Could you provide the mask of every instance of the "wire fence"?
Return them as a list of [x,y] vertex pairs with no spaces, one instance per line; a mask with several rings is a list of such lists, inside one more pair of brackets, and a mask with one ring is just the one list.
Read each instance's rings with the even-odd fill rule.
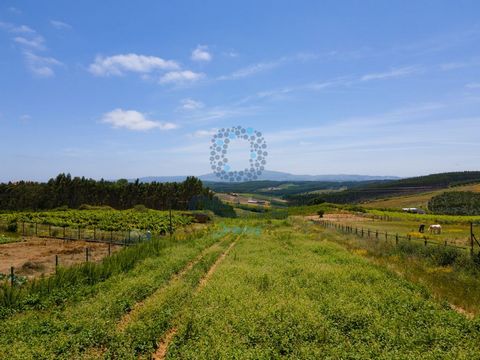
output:
[[475,253],[475,245],[480,246],[473,233],[473,229],[471,225],[471,231],[470,246],[464,246],[448,243],[447,239],[443,243],[436,240],[431,240],[425,235],[421,238],[409,235],[410,234],[404,235],[398,233],[385,231],[381,231],[374,229],[366,228],[359,228],[355,226],[351,226],[327,220],[313,220],[314,222],[319,224],[325,228],[329,228],[347,234],[352,234],[362,238],[368,238],[366,239],[391,241],[398,245],[401,241],[405,241],[421,243],[425,246],[429,246],[448,247],[466,251],[469,251],[473,257]]
[[[36,255],[35,260],[26,260],[22,265],[10,266],[7,259],[0,266],[0,283],[6,282],[13,286],[19,286],[25,283],[29,277],[56,273],[59,267],[69,267],[76,264],[100,261],[120,248],[137,244],[150,240],[154,237],[165,236],[166,232],[153,233],[148,230],[134,229],[122,231],[105,230],[94,227],[87,227],[57,226],[32,222],[18,222],[13,229],[11,223],[0,222],[0,230],[8,234],[16,233],[16,236],[21,236],[23,241],[27,238],[32,238],[33,243],[28,243],[29,247],[37,246],[43,249],[42,252],[50,252],[47,256]],[[35,238],[45,240],[40,244],[35,243]],[[22,248],[15,247],[14,253],[22,252]],[[20,243],[14,239],[11,244]],[[82,242],[93,243],[88,246]],[[6,255],[9,250],[4,250]]]
[[59,266],[66,267],[83,263],[95,262],[100,261],[104,258],[111,255],[120,245],[114,245],[111,243],[103,244],[105,248],[97,248],[87,247],[75,249],[74,254],[66,254],[64,253],[52,255],[42,259],[41,262],[27,261],[19,269],[11,265],[8,269],[8,274],[0,273],[0,282],[7,281],[12,287],[15,286],[22,285],[27,281],[28,275],[33,275],[33,272],[41,276],[49,274],[57,273]]
[[[18,222],[16,226],[15,232],[24,237],[33,237],[59,239],[67,241],[81,240],[88,242],[107,243],[125,246],[133,245],[151,238],[152,234],[150,231],[134,229],[119,231],[109,230],[105,230],[94,227],[57,226],[39,223],[29,222]],[[0,229],[6,232],[10,232],[13,230],[8,228],[9,224],[5,223],[0,223]],[[164,235],[165,233],[154,234],[157,235]]]
[[[23,264],[16,267],[4,263],[0,272],[0,282],[7,282],[12,286],[21,285],[27,281],[27,276],[56,273],[59,266],[65,267],[84,262],[96,262],[111,254],[120,247],[130,246],[151,240],[152,236],[156,237],[165,235],[165,232],[153,233],[147,230],[133,229],[121,231],[105,230],[94,227],[57,226],[32,222],[17,222],[12,229],[12,223],[0,222],[0,231],[25,238],[35,238],[47,240],[45,244],[53,248],[53,254],[43,258],[38,258],[34,261],[28,260]],[[61,244],[48,242],[49,239],[63,241],[68,249],[60,248]],[[81,242],[96,243],[89,246],[80,244],[76,246],[71,243]],[[10,243],[18,243],[15,239]],[[73,247],[69,249],[69,242]],[[39,244],[30,244],[34,247]]]

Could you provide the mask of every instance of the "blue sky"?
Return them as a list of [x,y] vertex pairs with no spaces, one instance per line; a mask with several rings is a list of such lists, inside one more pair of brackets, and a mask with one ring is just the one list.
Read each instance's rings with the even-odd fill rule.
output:
[[[97,178],[131,178],[154,175],[200,175],[210,172],[209,147],[211,137],[218,129],[238,125],[254,128],[264,134],[269,150],[267,169],[302,174],[363,174],[410,176],[436,172],[480,169],[480,3],[476,1],[113,1],[33,1],[2,1],[0,8],[0,181],[23,179],[45,180],[61,172]],[[248,158],[248,143],[233,143],[229,153],[234,166]]]

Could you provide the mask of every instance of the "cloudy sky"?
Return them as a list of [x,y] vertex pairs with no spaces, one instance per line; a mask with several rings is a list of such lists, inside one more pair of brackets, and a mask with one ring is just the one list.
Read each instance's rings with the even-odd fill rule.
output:
[[[211,137],[218,129],[239,125],[256,129],[264,134],[269,150],[267,169],[300,174],[358,174],[406,176],[448,171],[480,169],[480,3],[476,1],[224,1],[4,1],[0,5],[0,181],[23,179],[45,180],[61,172],[107,179],[156,175],[200,175],[210,172],[209,147]],[[248,157],[248,143],[238,141],[231,146],[232,158],[240,163]]]

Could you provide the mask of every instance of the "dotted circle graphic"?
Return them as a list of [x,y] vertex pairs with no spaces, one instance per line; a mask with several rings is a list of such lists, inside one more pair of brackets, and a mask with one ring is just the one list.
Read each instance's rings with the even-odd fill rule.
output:
[[[267,154],[267,145],[263,137],[261,132],[257,131],[252,128],[244,128],[239,126],[228,128],[222,128],[212,137],[210,148],[210,160],[211,168],[216,176],[221,179],[233,182],[236,181],[245,181],[256,180],[265,168]],[[227,156],[229,143],[236,139],[244,140],[250,142],[250,168],[246,168],[242,170],[232,170]]]

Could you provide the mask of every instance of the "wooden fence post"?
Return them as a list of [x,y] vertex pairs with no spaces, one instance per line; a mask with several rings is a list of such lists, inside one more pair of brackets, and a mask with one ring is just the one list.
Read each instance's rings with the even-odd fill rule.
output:
[[58,270],[58,266],[59,260],[58,262],[59,258],[58,260],[58,255],[55,255],[55,272],[56,274]]
[[87,246],[85,249],[85,254],[86,262],[90,261],[89,260],[89,250]]
[[11,283],[11,287],[14,287],[15,283],[14,282],[14,268],[15,267],[11,266],[10,271]]
[[470,222],[470,252],[473,257],[474,254],[474,239],[473,226],[473,222]]

